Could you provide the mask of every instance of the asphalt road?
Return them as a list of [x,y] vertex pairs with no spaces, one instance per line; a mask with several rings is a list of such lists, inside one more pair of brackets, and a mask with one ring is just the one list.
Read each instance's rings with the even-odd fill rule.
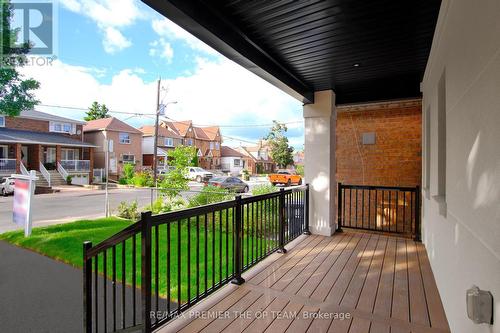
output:
[[[101,190],[76,189],[71,191],[63,191],[59,193],[35,195],[32,205],[33,213],[33,227],[42,226],[73,221],[76,219],[89,218],[89,219],[101,217],[105,215],[104,209],[105,205],[105,191]],[[131,202],[136,199],[140,208],[150,204],[151,198],[151,193],[150,189],[111,189],[109,192],[109,198],[111,213],[115,213],[118,206],[122,201]],[[6,197],[0,197],[0,233],[13,230],[23,229],[12,222],[13,195]],[[192,192],[185,192],[181,195],[185,198],[193,195],[201,189],[202,185],[193,182],[189,184]],[[248,182],[251,189],[261,182]]]

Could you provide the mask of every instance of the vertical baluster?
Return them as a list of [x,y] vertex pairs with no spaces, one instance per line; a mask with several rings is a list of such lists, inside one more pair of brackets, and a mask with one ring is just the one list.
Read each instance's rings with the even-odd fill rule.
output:
[[133,313],[133,326],[137,325],[136,324],[136,280],[137,280],[136,276],[137,262],[136,264],[137,259],[136,248],[136,234],[134,234],[132,238],[132,283]]
[[215,211],[213,211],[212,214],[212,262],[212,291],[215,287],[215,283],[216,265],[215,247],[216,245],[216,236],[215,238],[216,232],[215,226],[216,220],[215,215]]
[[178,314],[180,312],[181,304],[182,304],[181,285],[181,281],[182,275],[181,277],[182,265],[181,258],[182,254],[181,243],[182,236],[181,235],[181,220],[177,220],[177,274],[177,289],[178,295],[177,299],[178,303],[177,310]]
[[125,328],[126,324],[126,273],[126,255],[125,251],[126,251],[125,241],[123,241],[122,244],[122,328]]
[[398,232],[398,218],[399,202],[399,191],[396,191],[396,211],[395,215],[396,225],[396,232]]
[[99,330],[99,325],[98,320],[99,314],[99,310],[98,303],[99,305],[98,285],[98,253],[94,258],[94,274],[95,286],[94,284],[95,290],[94,299],[95,303],[94,307],[95,307],[94,311],[95,317],[95,324],[96,332],[100,331]]
[[117,315],[116,317],[116,247],[117,246],[113,245],[112,250],[112,286],[113,286],[112,291],[112,295],[113,301],[112,299],[113,320],[113,331],[116,331],[117,327],[116,322]]
[[187,301],[189,306],[191,303],[191,273],[190,269],[191,253],[191,222],[191,218],[190,216],[187,220]]
[[223,257],[222,253],[223,243],[223,238],[222,231],[223,233],[222,224],[223,226],[222,219],[222,210],[219,210],[219,257],[218,255],[219,261],[219,282],[221,285],[222,281],[222,267]]
[[167,238],[166,243],[167,247],[167,251],[166,255],[167,259],[167,271],[166,275],[167,289],[167,312],[170,317],[171,311],[171,272],[170,268],[171,264],[171,226],[172,222],[168,221],[166,225],[167,229]]
[[372,229],[371,216],[371,189],[368,189],[368,228],[371,229]]
[[226,240],[226,275],[225,279],[227,280],[229,276],[229,209],[227,209],[225,210],[226,230],[225,236]]
[[200,266],[199,261],[200,263],[200,240],[199,219],[199,215],[197,215],[196,218],[196,246],[196,298],[198,301],[200,294],[200,272],[199,270]]
[[242,269],[242,265],[241,261],[242,257],[241,255],[242,247],[241,249],[242,239],[242,213],[241,196],[238,195],[236,198],[235,217],[235,250],[234,258],[235,276],[231,282],[234,284],[241,285],[245,281],[241,275]]
[[141,296],[143,323],[144,327],[143,332],[147,333],[151,332],[151,271],[152,273],[151,264],[151,212],[143,212],[141,215],[141,287]]
[[406,233],[406,223],[407,225],[406,218],[406,199],[407,193],[405,190],[403,193],[403,233]]
[[155,308],[157,313],[158,313],[159,307],[159,227],[157,224],[155,227]]
[[103,320],[104,328],[104,332],[107,332],[107,252],[106,248],[103,252],[103,302],[103,307],[104,313]]
[[84,328],[84,333],[92,333],[92,259],[88,257],[87,253],[90,248],[92,248],[92,242],[86,241],[83,244],[83,290]]
[[205,214],[204,217],[204,280],[205,292],[205,296],[207,295],[208,287],[208,221],[207,214]]

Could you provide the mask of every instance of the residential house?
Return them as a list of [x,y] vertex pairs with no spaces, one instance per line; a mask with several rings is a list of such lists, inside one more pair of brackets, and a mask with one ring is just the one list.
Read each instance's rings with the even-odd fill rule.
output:
[[36,170],[40,179],[38,186],[48,186],[65,183],[68,175],[72,175],[74,183],[86,184],[93,180],[88,176],[93,174],[93,151],[96,145],[85,140],[82,129],[85,123],[80,121],[29,109],[16,117],[0,115],[0,177],[9,176],[13,173],[26,173],[30,170]]
[[241,146],[235,149],[244,155],[245,155],[245,166],[248,171],[252,174],[258,174],[271,173],[276,170],[276,165],[270,155],[270,149],[268,145],[265,140],[259,140],[258,144],[254,146]]
[[[168,163],[168,152],[178,146],[182,145],[183,141],[183,137],[170,129],[162,122],[158,128],[157,149],[157,153],[158,159],[157,164],[158,168],[164,168]],[[154,143],[155,129],[154,125],[146,125],[139,128],[142,133],[142,143],[143,165],[145,167],[152,168],[154,161]]]
[[110,179],[118,180],[123,172],[123,166],[127,163],[131,163],[135,165],[136,170],[140,170],[142,166],[142,132],[137,129],[114,117],[94,120],[87,122],[83,129],[85,140],[99,146],[94,152],[95,168],[105,168],[106,164],[105,157],[105,141],[112,142],[112,147],[113,151],[109,153],[109,175]]
[[167,122],[162,123],[169,129],[183,138],[183,144],[186,146],[193,146],[197,148],[197,154],[200,167],[211,170],[217,170],[221,168],[221,151],[222,138],[220,133],[220,129],[218,126],[206,127],[201,127],[193,126],[192,121],[188,120],[187,121]]
[[242,171],[245,167],[245,155],[238,151],[230,147],[226,146],[221,146],[221,170],[230,174],[233,176],[237,176],[241,174]]
[[304,164],[304,151],[302,150],[300,151],[296,151],[293,156],[293,161],[295,166],[301,165],[302,167]]

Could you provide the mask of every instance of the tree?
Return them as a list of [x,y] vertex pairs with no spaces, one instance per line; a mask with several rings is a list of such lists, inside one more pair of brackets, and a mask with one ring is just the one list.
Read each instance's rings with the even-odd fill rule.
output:
[[28,41],[20,45],[16,44],[19,29],[11,29],[10,25],[13,15],[12,7],[9,0],[4,0],[0,2],[1,10],[1,25],[0,38],[2,38],[0,43],[1,47],[0,54],[0,114],[5,114],[11,116],[15,116],[19,115],[21,111],[32,109],[38,102],[33,91],[39,88],[39,82],[31,78],[26,79],[18,72],[17,68],[22,67],[27,64],[27,55],[32,46]]
[[293,147],[289,146],[289,142],[286,136],[287,128],[285,124],[280,123],[276,121],[273,121],[273,125],[269,133],[266,138],[270,148],[270,154],[272,158],[280,168],[284,168],[289,165],[293,163]]
[[196,156],[196,151],[195,147],[187,146],[178,146],[173,150],[169,151],[168,155],[169,159],[169,165],[175,168],[168,172],[163,180],[158,186],[162,189],[162,193],[171,198],[178,196],[181,191],[189,189],[188,185],[189,181],[187,177],[188,173],[188,167],[194,166],[193,161]]
[[105,104],[100,105],[97,101],[94,101],[91,106],[88,110],[86,114],[87,114],[84,118],[85,121],[89,121],[93,120],[106,118],[110,117],[109,113],[109,109],[107,108]]

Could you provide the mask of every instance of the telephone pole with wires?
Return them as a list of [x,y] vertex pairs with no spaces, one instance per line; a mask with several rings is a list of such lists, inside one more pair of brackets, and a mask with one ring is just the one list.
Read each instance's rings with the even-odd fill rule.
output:
[[158,135],[159,120],[160,112],[160,96],[161,82],[161,78],[159,78],[157,84],[157,89],[156,110],[155,120],[154,141],[153,162],[153,177],[155,188],[157,187],[157,165]]

